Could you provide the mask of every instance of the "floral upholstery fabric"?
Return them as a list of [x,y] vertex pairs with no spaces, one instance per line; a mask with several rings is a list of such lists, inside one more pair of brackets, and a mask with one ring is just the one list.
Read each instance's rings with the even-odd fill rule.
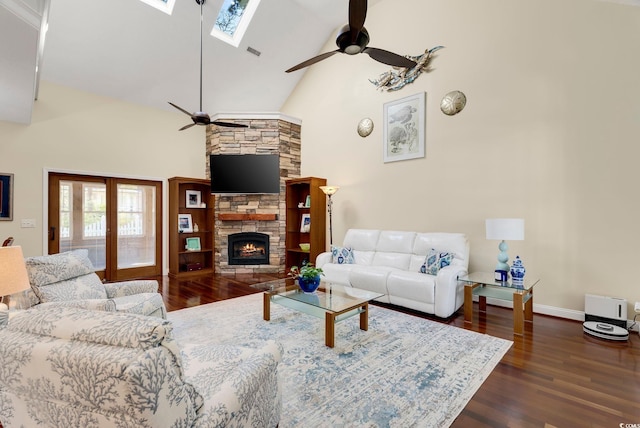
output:
[[166,310],[161,295],[157,293],[158,289],[158,282],[153,280],[139,280],[118,282],[103,284],[95,272],[86,249],[80,249],[58,254],[26,258],[25,262],[32,290],[40,303],[48,303],[73,301],[77,303],[65,306],[95,308],[102,305],[107,311],[110,304],[99,305],[93,304],[81,305],[79,301],[84,300],[112,299],[117,311],[127,312],[166,318]]
[[146,427],[193,426],[198,408],[202,407],[202,398],[191,385],[184,381],[181,368],[181,356],[173,339],[171,322],[156,318],[132,314],[100,312],[75,308],[51,307],[24,311],[11,318],[7,328],[0,330],[0,420],[5,427],[17,426],[76,427]]
[[82,249],[56,254],[29,258],[25,259],[29,280],[33,290],[41,302],[46,302],[66,300],[91,299],[106,299],[107,295],[104,286],[95,272],[89,259],[87,250]]
[[275,427],[279,422],[282,402],[277,377],[277,367],[282,355],[282,346],[268,341],[261,350],[223,345],[205,345],[191,344],[180,349],[174,339],[171,322],[156,318],[120,312],[101,312],[75,308],[42,307],[20,312],[12,317],[7,328],[0,329],[0,422],[7,428],[15,426],[42,427],[236,427],[242,426]]
[[189,345],[183,348],[185,377],[205,398],[204,405],[199,411],[194,427],[274,427],[278,425],[282,406],[281,395],[277,378],[277,367],[283,352],[282,346],[273,342],[269,342],[260,350],[226,345]]

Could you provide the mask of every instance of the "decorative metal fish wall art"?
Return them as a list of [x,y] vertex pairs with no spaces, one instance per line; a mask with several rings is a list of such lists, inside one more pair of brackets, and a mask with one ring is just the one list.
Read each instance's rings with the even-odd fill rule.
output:
[[382,74],[375,80],[369,79],[370,82],[376,86],[376,88],[385,91],[396,91],[402,88],[406,85],[415,81],[416,78],[423,72],[427,71],[432,54],[440,49],[444,48],[444,46],[437,46],[427,50],[423,54],[416,56],[410,56],[406,55],[405,57],[416,62],[416,66],[409,68],[394,67],[390,70]]

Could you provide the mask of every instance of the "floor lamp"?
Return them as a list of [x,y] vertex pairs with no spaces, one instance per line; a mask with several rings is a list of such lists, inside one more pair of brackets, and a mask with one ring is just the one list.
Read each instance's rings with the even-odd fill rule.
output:
[[330,245],[332,245],[332,195],[336,193],[339,190],[339,186],[320,186],[320,189],[327,195],[329,199],[328,203],[329,223],[330,241]]

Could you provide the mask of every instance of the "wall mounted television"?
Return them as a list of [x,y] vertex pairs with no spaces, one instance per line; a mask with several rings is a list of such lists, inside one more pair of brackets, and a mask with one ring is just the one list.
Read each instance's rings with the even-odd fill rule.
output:
[[279,155],[235,154],[210,154],[211,194],[276,194],[280,193],[280,178]]

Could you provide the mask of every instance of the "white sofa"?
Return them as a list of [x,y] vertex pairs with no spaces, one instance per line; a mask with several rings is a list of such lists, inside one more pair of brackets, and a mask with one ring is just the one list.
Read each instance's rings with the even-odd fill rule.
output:
[[[321,253],[316,260],[316,266],[322,268],[327,281],[386,294],[377,301],[405,307],[445,318],[450,317],[464,304],[464,284],[458,281],[458,277],[467,274],[469,259],[469,241],[464,233],[423,233],[404,231],[395,231],[360,229],[350,229],[346,233],[342,247],[333,246],[331,252]],[[424,266],[434,274],[420,272],[428,254],[436,264]]]

